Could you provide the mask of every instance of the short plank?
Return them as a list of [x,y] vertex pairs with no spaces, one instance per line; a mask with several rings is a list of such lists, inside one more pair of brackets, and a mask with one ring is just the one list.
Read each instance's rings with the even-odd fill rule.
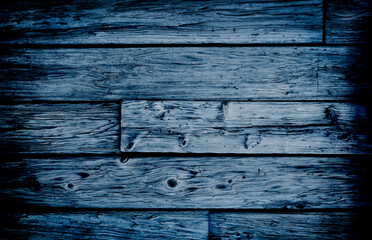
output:
[[121,152],[166,152],[189,153],[221,153],[296,154],[351,154],[367,153],[371,151],[370,135],[371,131],[369,112],[369,107],[348,103],[296,102],[245,102],[191,101],[122,101],[121,140]]
[[370,226],[366,220],[370,215],[364,213],[338,212],[312,213],[269,214],[265,213],[233,213],[224,212],[220,213],[212,213],[210,216],[210,239],[214,240],[231,239],[289,239],[293,240],[297,239],[319,239],[323,240],[344,239],[371,239],[372,235],[370,230]]
[[2,164],[0,178],[1,186],[0,197],[7,202],[54,207],[142,209],[162,208],[167,209],[268,209],[302,209],[349,208],[371,206],[371,164],[368,158],[314,157],[148,157],[136,158],[102,157],[80,157],[32,159],[28,158],[19,159],[7,157]]
[[65,212],[43,213],[8,213],[2,221],[2,235],[7,239],[208,239],[208,213],[204,211],[181,212],[161,212],[157,211],[151,212],[138,211],[132,212],[102,212],[90,211],[88,212]]
[[17,153],[110,153],[119,152],[119,138],[120,132],[119,117],[120,105],[111,103],[93,104],[77,104],[58,103],[54,104],[34,104],[12,105],[0,105],[0,111],[2,116],[0,119],[1,132],[0,133],[0,152]]
[[171,48],[79,49],[22,49],[4,50],[0,59],[0,100],[14,100],[71,101],[75,100],[90,101],[133,99],[223,100],[348,100],[372,95],[371,76],[365,49],[356,47],[240,47],[224,48],[220,47],[208,48],[199,47],[181,48]]
[[371,37],[372,11],[372,5],[371,1],[367,0],[351,0],[347,1],[341,0],[327,0],[328,3],[326,19],[326,43],[371,43],[372,38]]
[[300,0],[296,1],[274,0],[265,1],[253,0],[246,1],[240,0],[229,1],[215,0],[206,2],[184,1],[123,1],[114,4],[110,1],[102,0],[89,2],[71,1],[48,3],[44,1],[22,2],[13,2],[6,4],[2,4],[1,11],[0,30],[2,34],[1,42],[12,43],[61,44],[104,44],[198,43],[287,43],[322,42],[322,0]]

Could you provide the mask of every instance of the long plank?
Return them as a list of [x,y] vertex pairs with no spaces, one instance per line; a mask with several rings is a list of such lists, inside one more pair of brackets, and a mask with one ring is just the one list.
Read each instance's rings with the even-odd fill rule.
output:
[[369,218],[369,215],[364,213],[337,212],[319,213],[277,214],[255,213],[223,213],[214,213],[210,215],[210,239],[214,240],[231,239],[289,239],[293,240],[298,239],[319,239],[323,240],[344,239],[372,239],[369,223],[365,220]]
[[352,208],[371,205],[371,181],[370,172],[371,168],[369,158],[313,157],[149,157],[135,158],[105,157],[81,157],[33,159],[29,158],[18,159],[9,157],[4,160],[0,169],[1,197],[5,202],[53,207],[143,209],[161,208],[167,209],[292,209]]
[[22,49],[4,50],[0,59],[0,100],[62,100],[74,101],[73,100],[91,101],[132,99],[166,99],[209,100],[214,99],[227,100],[346,100],[365,97],[372,94],[370,79],[372,75],[368,67],[368,59],[364,48],[350,47],[266,47],[197,48],[137,48],[115,49]]
[[111,103],[93,104],[80,104],[58,103],[56,104],[33,104],[11,105],[1,105],[0,108],[1,115],[0,122],[1,129],[0,134],[0,152],[15,153],[114,153],[119,151],[120,124],[119,126],[120,105]]
[[143,211],[129,212],[100,212],[91,211],[87,212],[76,212],[32,213],[8,213],[2,220],[2,234],[5,239],[204,239],[208,239],[208,213],[204,211],[180,212],[147,212]]
[[327,0],[327,4],[326,29],[326,43],[371,43],[372,38],[371,38],[372,10],[372,6],[371,1],[367,0],[350,0],[346,1],[342,0]]
[[66,1],[50,3],[45,1],[21,2],[13,2],[6,4],[2,4],[0,28],[2,35],[1,42],[11,43],[64,44],[83,44],[118,43],[122,44],[153,43],[282,43],[322,42],[322,0],[300,0],[296,1],[274,0],[267,1],[251,0],[247,1],[239,0],[230,1],[216,0],[206,2],[184,1],[129,1],[115,2],[102,0],[86,2],[78,1]]
[[369,112],[369,108],[354,104],[347,103],[299,102],[251,102],[185,101],[133,101],[122,101],[121,140],[121,152],[166,152],[189,153],[215,153],[302,154],[355,154],[371,152],[372,146],[369,139],[371,131]]

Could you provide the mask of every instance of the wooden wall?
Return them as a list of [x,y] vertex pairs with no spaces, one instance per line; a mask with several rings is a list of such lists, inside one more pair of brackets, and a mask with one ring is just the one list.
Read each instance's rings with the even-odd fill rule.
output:
[[0,4],[0,141],[1,163],[0,173],[1,239],[372,239],[368,220],[372,208],[371,177],[372,130],[369,97],[372,92],[368,30],[371,26],[371,2],[366,0],[228,1],[65,1],[7,1]]

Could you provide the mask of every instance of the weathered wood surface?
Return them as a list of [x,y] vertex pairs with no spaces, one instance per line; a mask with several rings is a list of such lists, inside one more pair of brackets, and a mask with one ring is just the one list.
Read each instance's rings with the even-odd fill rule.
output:
[[370,0],[350,0],[346,1],[342,0],[327,0],[326,23],[326,43],[372,43],[371,31],[372,21],[372,4]]
[[346,100],[370,96],[372,92],[370,82],[371,76],[365,49],[353,47],[267,47],[197,48],[137,48],[115,49],[16,49],[3,51],[0,67],[0,100],[41,100],[45,101],[66,100],[99,101],[129,99],[167,99],[208,100],[212,99],[229,100]]
[[83,44],[118,43],[122,44],[153,43],[282,43],[322,42],[322,0],[301,0],[295,1],[275,0],[267,1],[251,0],[247,1],[237,0],[231,1],[215,0],[206,2],[184,1],[103,1],[70,1],[48,2],[42,1],[34,2],[14,2],[2,4],[0,25],[1,37],[1,42],[12,43],[35,43],[39,44],[62,43]]
[[208,239],[208,212],[204,211],[180,212],[148,212],[144,211],[126,212],[66,212],[44,213],[21,213],[5,215],[4,219],[1,219],[4,239]]
[[4,201],[23,204],[32,204],[51,207],[117,208],[124,209],[134,208],[147,209],[159,208],[168,209],[308,209],[369,207],[371,198],[370,158],[310,157],[153,157],[135,158],[105,157],[81,157],[33,159],[29,158],[19,159],[7,157],[1,165],[1,196]]
[[0,134],[0,152],[15,153],[100,153],[115,153],[119,152],[120,126],[119,122],[120,110],[120,104],[106,103],[94,104],[48,103],[43,104],[4,105],[0,105],[0,111],[1,115],[0,122],[1,129]]
[[[114,1],[9,2],[0,4],[0,42],[3,47],[0,53],[0,101],[39,101],[32,103],[15,102],[0,106],[0,150],[3,154],[0,167],[0,204],[22,206],[25,211],[15,208],[0,213],[0,238],[19,239],[237,239],[372,239],[363,218],[371,214],[351,212],[355,208],[372,206],[370,155],[328,156],[324,154],[371,154],[371,120],[369,108],[349,102],[365,101],[371,93],[370,51],[365,45],[353,46],[345,44],[370,42],[371,2],[364,0],[234,1]],[[172,157],[130,154],[120,157],[120,152],[233,153],[229,156],[200,156],[176,154]],[[204,43],[227,43],[226,47],[191,46]],[[265,154],[286,154],[282,155],[247,156],[234,153]],[[38,205],[40,212],[28,212]],[[344,44],[319,47],[325,43]],[[230,209],[247,212],[221,212]],[[296,209],[295,213],[288,213],[287,209]],[[63,157],[57,154],[76,154]],[[176,44],[190,44],[181,48]],[[123,100],[121,114],[119,100]]]
[[310,213],[273,214],[257,213],[229,213],[214,213],[210,215],[210,239],[214,240],[229,239],[289,239],[293,240],[298,239],[319,239],[323,240],[344,239],[372,239],[372,236],[368,222],[369,215],[361,213],[340,212]]
[[160,212],[154,211],[148,212],[144,211],[138,212],[93,212],[26,213],[9,214],[3,219],[2,230],[2,237],[9,239],[100,239],[149,239],[268,239],[368,239],[372,237],[368,228],[368,224],[363,217],[367,217],[366,214],[345,212],[346,213],[289,213],[285,214],[277,213],[233,213],[229,212],[211,213],[209,219],[210,228],[208,233],[208,217],[206,212]]
[[367,153],[371,151],[369,107],[349,103],[297,102],[243,102],[167,101],[123,101],[122,105],[121,136],[121,152],[142,152],[215,153],[302,154],[352,154]]

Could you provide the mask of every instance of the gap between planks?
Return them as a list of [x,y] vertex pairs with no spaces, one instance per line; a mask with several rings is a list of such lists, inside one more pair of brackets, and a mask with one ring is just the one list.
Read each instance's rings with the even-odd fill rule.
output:
[[3,49],[88,49],[103,48],[107,49],[114,48],[114,49],[121,48],[186,48],[191,48],[195,47],[206,48],[211,47],[215,48],[222,47],[220,48],[233,47],[247,48],[254,47],[340,47],[344,46],[367,47],[371,45],[369,43],[359,42],[354,43],[352,42],[347,42],[343,43],[277,43],[279,44],[271,43],[272,44],[264,43],[241,44],[227,43],[215,43],[193,44],[0,44],[0,48]]

